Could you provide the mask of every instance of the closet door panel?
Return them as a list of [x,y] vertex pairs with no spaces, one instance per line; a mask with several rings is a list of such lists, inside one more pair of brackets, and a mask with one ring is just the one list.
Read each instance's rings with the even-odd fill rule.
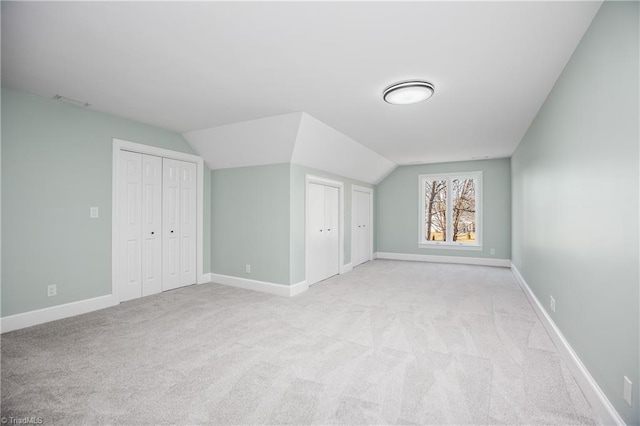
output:
[[307,258],[306,273],[309,284],[313,284],[321,279],[323,269],[325,262],[325,225],[324,186],[312,183],[308,185],[307,204],[308,213],[307,216],[308,221],[307,226],[308,249]]
[[196,164],[187,162],[181,162],[180,167],[180,242],[180,285],[188,285],[196,283]]
[[143,242],[142,255],[142,296],[158,293],[162,290],[162,172],[162,157],[142,155],[142,238]]
[[324,270],[324,279],[330,277],[339,273],[339,189],[331,186],[325,186],[325,220],[326,232],[325,236],[326,240],[325,250],[326,256],[326,262]]
[[371,229],[370,216],[370,200],[371,194],[363,192],[360,192],[360,221],[361,225],[360,232],[360,264],[370,260],[370,243],[371,245],[370,236]]
[[119,300],[124,301],[140,297],[142,289],[141,253],[142,247],[142,227],[141,223],[142,217],[142,197],[142,154],[123,151],[120,154],[119,201],[119,238],[120,242],[119,255],[119,271],[118,284]]
[[163,158],[163,164],[162,233],[162,256],[163,280],[162,289],[167,290],[175,288],[180,286],[180,172],[180,161]]

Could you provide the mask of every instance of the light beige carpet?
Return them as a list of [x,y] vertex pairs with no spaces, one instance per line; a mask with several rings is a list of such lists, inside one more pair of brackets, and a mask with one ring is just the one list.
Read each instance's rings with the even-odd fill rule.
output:
[[46,424],[507,424],[595,424],[593,413],[508,269],[486,267],[377,260],[311,287],[308,292],[290,299],[213,284],[193,286],[125,303],[112,308],[2,335],[2,416],[40,416]]

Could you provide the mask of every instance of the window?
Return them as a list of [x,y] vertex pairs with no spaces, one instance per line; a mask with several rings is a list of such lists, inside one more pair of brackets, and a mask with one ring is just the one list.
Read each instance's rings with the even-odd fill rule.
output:
[[482,172],[466,172],[453,174],[419,175],[420,196],[419,201],[420,208],[419,247],[442,247],[481,249],[481,206]]

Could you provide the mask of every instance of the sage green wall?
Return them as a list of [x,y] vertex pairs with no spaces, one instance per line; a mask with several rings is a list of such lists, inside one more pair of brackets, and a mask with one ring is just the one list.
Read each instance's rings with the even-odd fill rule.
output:
[[[212,170],[212,216],[212,272],[227,275],[280,284],[289,285],[289,164],[282,164]],[[251,265],[251,273],[245,273],[246,264]]]
[[[111,294],[111,255],[112,139],[116,138],[188,153],[194,153],[181,135],[110,115],[7,89],[2,90],[2,315],[6,316],[105,295]],[[205,272],[208,272],[210,233],[207,221],[211,211],[205,208]],[[99,206],[99,219],[89,219],[89,206]],[[57,297],[47,297],[47,284],[57,284]]]
[[[495,159],[491,160],[431,164],[398,167],[377,186],[377,195],[375,208],[377,215],[376,225],[377,251],[382,252],[469,257],[484,257],[500,259],[510,259],[511,252],[510,229],[511,218],[510,205],[511,199],[509,159]],[[482,193],[483,203],[483,250],[466,250],[418,248],[419,235],[418,200],[418,176],[423,174],[459,172],[482,171],[483,187]],[[495,248],[495,255],[490,254],[490,248]]]
[[[351,197],[352,185],[374,188],[373,185],[341,176],[308,167],[295,164],[290,164],[291,180],[291,208],[290,245],[291,249],[290,268],[290,283],[295,284],[305,280],[305,190],[307,174],[342,182],[344,183],[344,225],[345,229],[344,236],[344,265],[349,264],[351,260]],[[375,190],[374,192],[374,206],[375,204]]]
[[[598,384],[628,424],[640,424],[638,408],[640,404],[639,349],[639,224],[639,74],[639,3],[605,1],[512,158],[513,194],[513,262],[541,302],[547,307],[550,295],[556,299],[556,312],[549,313]],[[634,407],[628,407],[622,396],[624,375],[628,376],[634,385]]]

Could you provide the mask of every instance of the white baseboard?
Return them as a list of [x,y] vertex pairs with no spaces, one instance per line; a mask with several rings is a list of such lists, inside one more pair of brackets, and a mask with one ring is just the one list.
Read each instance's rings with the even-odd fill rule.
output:
[[289,297],[293,297],[306,291],[309,289],[309,285],[308,285],[306,280],[305,280],[298,283],[291,285],[290,288]]
[[210,273],[210,282],[240,288],[287,297],[291,297],[299,294],[307,290],[309,286],[306,281],[299,282],[290,286],[289,285],[279,284],[231,276],[213,273]]
[[1,319],[0,329],[3,333],[28,327],[65,318],[74,316],[106,308],[113,306],[117,304],[112,295],[106,295],[98,297],[32,311],[5,317]]
[[374,252],[372,256],[372,260],[374,260],[378,258],[378,253],[376,252]]
[[586,398],[603,424],[607,425],[612,424],[621,425],[625,425],[625,423],[580,359],[546,310],[535,295],[518,270],[515,265],[511,264],[511,269],[518,283],[530,302],[533,308],[558,350],[561,357],[567,365]]
[[203,274],[198,276],[196,284],[202,284],[210,282],[210,273],[203,273]]
[[353,270],[352,262],[347,264],[342,266],[340,273],[340,274],[344,274],[349,272]]
[[381,259],[430,262],[439,263],[449,263],[487,266],[506,267],[506,268],[510,267],[511,263],[510,259],[479,258],[477,257],[445,256],[419,254],[397,253],[379,252],[374,253],[374,258]]

